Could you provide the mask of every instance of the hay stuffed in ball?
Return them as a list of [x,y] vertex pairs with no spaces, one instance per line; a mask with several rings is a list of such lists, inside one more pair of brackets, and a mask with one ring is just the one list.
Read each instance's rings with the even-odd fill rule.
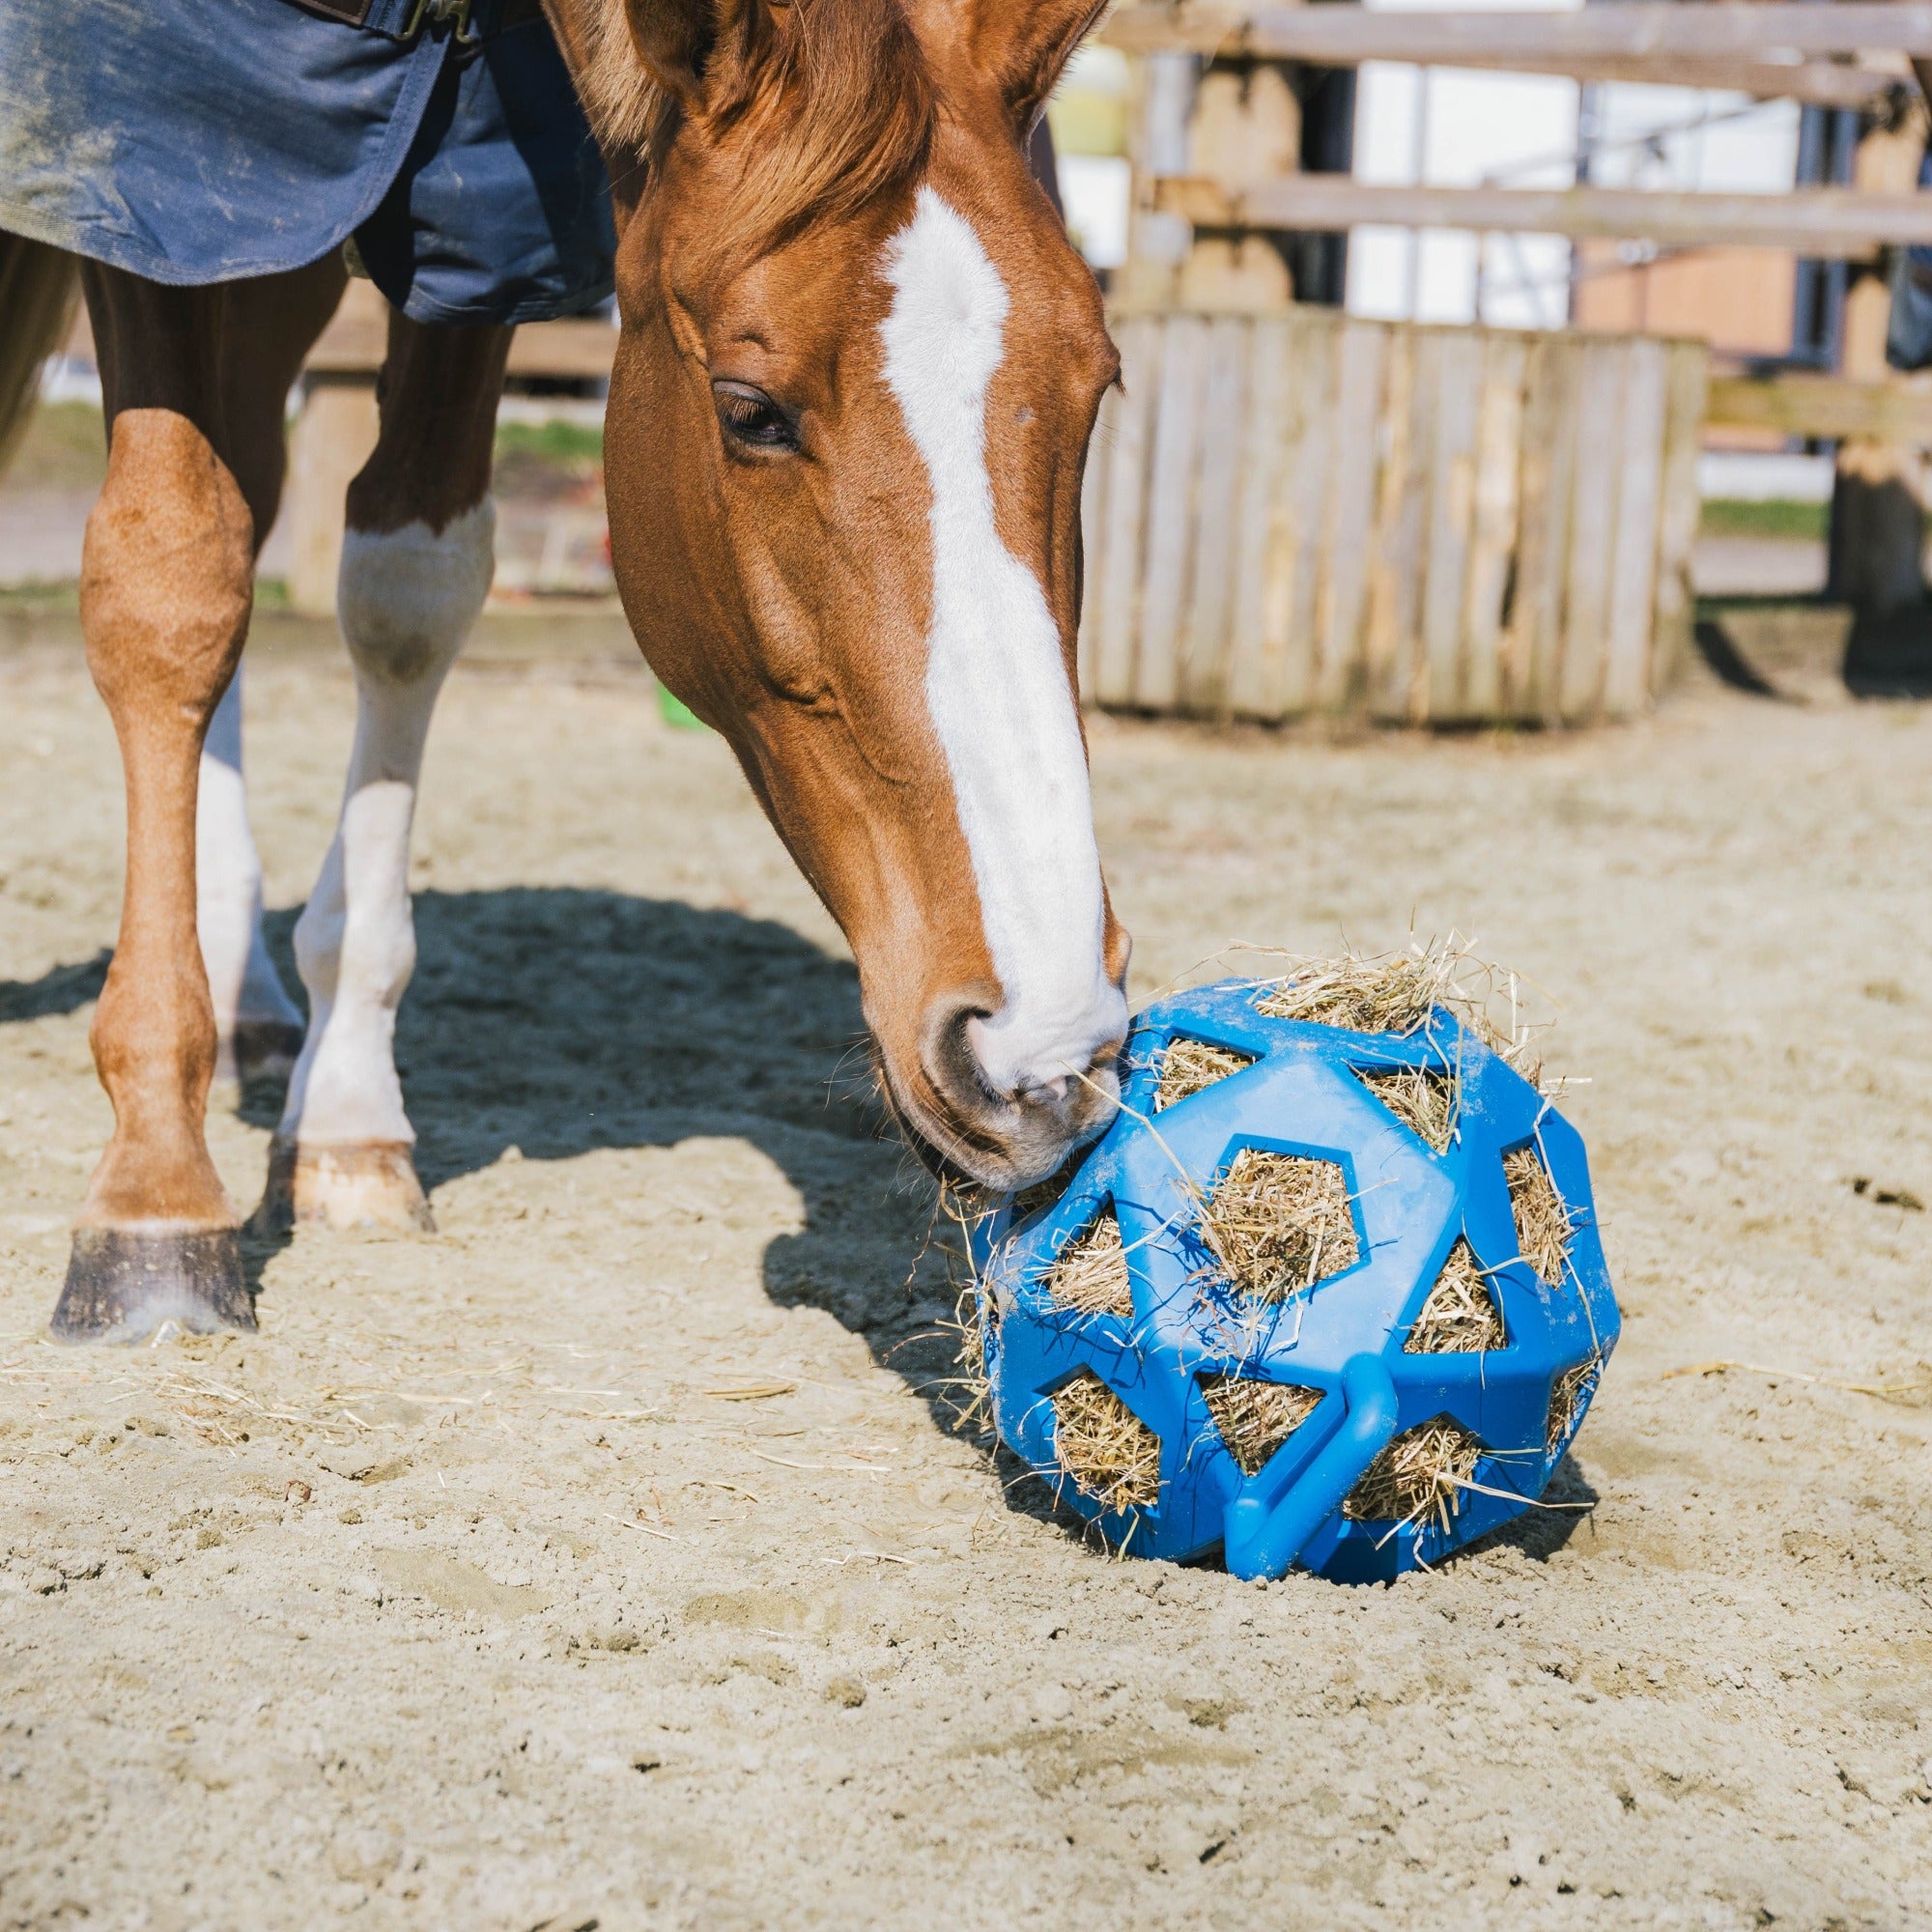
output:
[[1423,1066],[1367,1070],[1359,1076],[1384,1106],[1437,1152],[1446,1151],[1453,1137],[1458,1100],[1455,1076]]
[[1412,1524],[1433,1517],[1440,1528],[1448,1530],[1484,1451],[1481,1441],[1450,1417],[1440,1415],[1397,1435],[1383,1448],[1349,1494],[1343,1506],[1347,1515],[1356,1520]]
[[1242,1149],[1199,1208],[1199,1224],[1204,1239],[1237,1290],[1262,1301],[1281,1301],[1355,1264],[1359,1251],[1346,1179],[1336,1163],[1259,1149]]
[[1546,1442],[1552,1453],[1568,1440],[1595,1390],[1603,1367],[1600,1359],[1592,1357],[1565,1371],[1552,1387],[1546,1426]]
[[1570,1215],[1543,1161],[1532,1144],[1506,1153],[1503,1164],[1520,1255],[1544,1281],[1553,1284],[1562,1282],[1571,1235]]
[[1159,1498],[1160,1440],[1095,1374],[1083,1370],[1052,1396],[1059,1466],[1082,1493],[1111,1512],[1152,1505]]
[[1404,1348],[1409,1352],[1468,1352],[1501,1348],[1505,1338],[1501,1315],[1467,1239],[1458,1239],[1411,1329]]
[[1111,1211],[1103,1211],[1091,1226],[1065,1244],[1047,1280],[1056,1304],[1085,1314],[1110,1313],[1126,1319],[1132,1316],[1130,1281],[1119,1221]]
[[1173,1041],[1161,1055],[1159,1078],[1153,1096],[1153,1109],[1156,1113],[1238,1072],[1253,1063],[1252,1058],[1203,1042],[1184,1038]]
[[1321,1401],[1321,1391],[1293,1384],[1277,1384],[1240,1376],[1211,1376],[1202,1378],[1203,1395],[1221,1440],[1246,1475],[1256,1474],[1312,1413]]

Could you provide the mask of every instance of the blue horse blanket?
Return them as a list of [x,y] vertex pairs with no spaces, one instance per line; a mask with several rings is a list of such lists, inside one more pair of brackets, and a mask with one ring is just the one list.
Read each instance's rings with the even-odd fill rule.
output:
[[391,302],[418,321],[514,323],[582,311],[611,294],[614,240],[607,177],[552,34],[531,0],[474,0],[462,12],[437,0],[312,0],[313,12],[285,0],[0,0],[0,226],[167,284],[202,284],[297,269],[354,240],[368,273]]

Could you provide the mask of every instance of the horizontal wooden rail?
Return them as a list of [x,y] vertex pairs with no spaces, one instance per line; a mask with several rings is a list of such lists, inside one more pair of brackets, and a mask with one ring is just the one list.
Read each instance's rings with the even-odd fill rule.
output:
[[[1789,99],[1815,105],[1871,110],[1914,84],[1904,56],[1893,54],[1888,67],[1853,66],[1823,58],[1796,56],[1786,63],[1764,58],[1761,48],[1749,55],[1638,51],[1579,51],[1565,45],[1525,44],[1514,30],[1520,14],[1464,16],[1482,30],[1447,37],[1439,15],[1399,13],[1364,14],[1340,37],[1320,19],[1309,36],[1301,31],[1307,7],[1228,18],[1229,10],[1139,5],[1112,15],[1099,37],[1125,51],[1173,51],[1305,60],[1315,64],[1348,66],[1370,60],[1549,74],[1580,81],[1618,81],[1738,92],[1763,99]],[[1321,14],[1360,14],[1360,8],[1328,6]]]
[[[518,328],[508,358],[510,375],[565,379],[609,379],[619,332],[608,323],[594,318],[526,324]],[[354,313],[345,308],[319,338],[306,362],[308,372],[326,376],[373,379],[384,358],[387,322],[384,316]]]
[[1908,379],[1883,383],[1862,383],[1833,376],[1788,374],[1769,378],[1715,377],[1709,383],[1706,417],[1711,424],[1776,431],[1785,435],[1835,440],[1857,437],[1908,445],[1932,446],[1932,381]]
[[1712,0],[1710,4],[1682,5],[1673,0],[1629,0],[1629,4],[1586,7],[1577,11],[1382,12],[1352,6],[1129,5],[1115,13],[1101,31],[1105,42],[1131,52],[1191,51],[1347,66],[1377,59],[1449,66],[1480,56],[1494,60],[1556,56],[1616,57],[1667,55],[1727,58],[1756,63],[1862,52],[1932,56],[1932,5],[1865,3],[1782,4]]
[[1361,183],[1344,175],[1281,176],[1235,186],[1189,177],[1161,177],[1154,185],[1156,206],[1205,227],[1305,232],[1344,230],[1366,224],[1503,232],[1549,233],[1576,239],[1640,239],[1667,247],[1749,246],[1788,249],[1812,258],[1860,259],[1885,243],[1932,245],[1932,195],[1880,195],[1850,189],[1799,189],[1782,195],[1652,191],[1587,186],[1562,189],[1400,185]]

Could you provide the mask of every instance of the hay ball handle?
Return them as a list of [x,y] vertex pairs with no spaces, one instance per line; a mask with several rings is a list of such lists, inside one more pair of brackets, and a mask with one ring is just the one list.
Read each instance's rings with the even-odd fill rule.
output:
[[1224,1557],[1230,1573],[1244,1579],[1283,1577],[1313,1535],[1330,1518],[1395,1433],[1398,1412],[1397,1394],[1381,1356],[1364,1352],[1351,1357],[1343,1367],[1341,1381],[1347,1412],[1343,1423],[1284,1495],[1271,1503],[1256,1494],[1242,1494],[1227,1506],[1224,1519]]

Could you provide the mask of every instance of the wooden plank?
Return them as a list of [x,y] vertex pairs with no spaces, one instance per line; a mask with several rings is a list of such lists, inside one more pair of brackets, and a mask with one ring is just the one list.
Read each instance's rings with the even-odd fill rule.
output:
[[1159,355],[1163,326],[1151,317],[1125,319],[1115,326],[1116,340],[1122,358],[1122,393],[1114,418],[1113,442],[1101,452],[1107,468],[1106,504],[1094,587],[1099,604],[1094,622],[1094,701],[1106,705],[1128,705],[1134,700],[1150,461],[1155,407],[1159,393]]
[[1230,621],[1232,642],[1224,692],[1229,715],[1273,722],[1282,715],[1275,672],[1280,639],[1272,578],[1278,520],[1293,440],[1304,406],[1293,355],[1297,325],[1286,317],[1264,317],[1255,320],[1249,356],[1248,417],[1240,484],[1234,511],[1233,586]]
[[1476,442],[1473,528],[1463,623],[1465,641],[1464,708],[1470,717],[1492,719],[1505,715],[1501,647],[1507,596],[1518,533],[1518,494],[1526,347],[1524,337],[1494,332],[1484,340],[1482,393]]
[[1848,188],[1804,188],[1778,194],[1703,193],[1583,186],[1546,189],[1371,184],[1341,175],[1310,173],[1226,185],[1196,177],[1163,177],[1152,181],[1154,206],[1205,227],[1306,232],[1346,230],[1361,224],[1562,235],[1574,239],[1644,239],[1669,248],[1737,245],[1788,249],[1811,258],[1860,259],[1886,244],[1932,244],[1932,196],[1869,193]]
[[1719,377],[1710,380],[1707,417],[1711,423],[1771,430],[1789,435],[1836,440],[1861,438],[1918,446],[1932,445],[1932,379],[1918,377],[1881,382],[1858,382],[1835,376],[1786,374],[1769,378]]
[[[1890,115],[1917,92],[1902,58],[1891,67],[1850,66],[1824,59],[1798,60],[1787,64],[1725,56],[1642,55],[1571,55],[1528,56],[1501,54],[1490,58],[1460,56],[1450,71],[1535,73],[1581,82],[1621,82],[1741,94],[1760,99],[1789,99],[1805,104]],[[1385,14],[1390,21],[1416,16]]]
[[1572,490],[1577,453],[1577,395],[1581,344],[1574,338],[1547,336],[1533,339],[1527,349],[1521,446],[1520,521],[1515,598],[1505,653],[1504,702],[1506,715],[1548,724],[1557,723],[1557,669],[1560,662]]
[[1646,708],[1650,695],[1650,667],[1668,371],[1668,345],[1661,340],[1638,338],[1627,345],[1621,414],[1622,441],[1615,539],[1601,709],[1606,718],[1627,718]]
[[1411,722],[1416,636],[1423,560],[1423,517],[1427,495],[1427,462],[1437,385],[1435,373],[1440,338],[1432,332],[1400,327],[1391,332],[1381,431],[1383,446],[1371,554],[1364,660],[1369,716],[1384,722]]
[[512,342],[507,364],[507,374],[588,379],[609,378],[619,338],[619,330],[608,321],[593,319],[569,319],[520,326]]
[[1177,312],[1165,325],[1151,471],[1140,627],[1133,703],[1153,710],[1173,709],[1179,697],[1180,631],[1196,534],[1195,517],[1196,451],[1206,370],[1208,321],[1200,315]]
[[1226,713],[1237,505],[1249,452],[1246,434],[1252,322],[1238,316],[1220,316],[1209,322],[1205,348],[1206,373],[1196,462],[1198,476],[1194,508],[1195,556],[1181,641],[1178,683],[1180,708],[1198,716],[1222,716]]
[[1674,342],[1668,345],[1668,366],[1651,664],[1651,696],[1666,689],[1690,655],[1693,607],[1690,565],[1702,507],[1696,471],[1704,423],[1709,350],[1703,343]]
[[1076,642],[1077,692],[1083,706],[1095,702],[1095,671],[1099,604],[1098,589],[1104,573],[1107,491],[1113,469],[1108,457],[1117,439],[1117,420],[1121,403],[1121,390],[1112,385],[1101,397],[1084,469],[1081,493],[1082,601]]
[[1293,334],[1296,434],[1288,457],[1271,573],[1271,607],[1279,715],[1296,716],[1312,708],[1320,699],[1321,591],[1330,554],[1329,532],[1335,467],[1337,361],[1345,327],[1338,316],[1320,311],[1298,317]]
[[1434,335],[1438,352],[1427,510],[1427,541],[1418,640],[1422,654],[1416,683],[1422,697],[1417,721],[1450,722],[1464,713],[1463,622],[1470,546],[1473,533],[1477,432],[1482,396],[1483,336],[1472,329]]
[[289,467],[284,507],[292,542],[288,589],[292,608],[306,614],[332,614],[336,609],[337,578],[345,529],[345,499],[348,483],[365,464],[378,441],[379,416],[374,381],[321,382],[308,385],[289,440]]
[[1584,339],[1577,423],[1577,441],[1557,710],[1564,723],[1581,723],[1595,715],[1601,698],[1606,646],[1622,448],[1621,405],[1630,344],[1615,338]]
[[1332,426],[1332,480],[1318,612],[1321,657],[1317,685],[1319,703],[1328,711],[1354,710],[1367,704],[1369,668],[1367,639],[1376,507],[1383,459],[1382,410],[1394,331],[1388,325],[1351,320],[1343,326],[1336,351]]
[[[1889,66],[1848,66],[1831,58],[1794,56],[1785,62],[1764,59],[1761,52],[1686,53],[1665,49],[1607,51],[1523,44],[1513,33],[1517,13],[1480,16],[1476,32],[1463,31],[1445,59],[1443,33],[1435,15],[1378,12],[1344,22],[1346,39],[1361,43],[1346,56],[1280,51],[1255,44],[1257,37],[1202,9],[1130,5],[1111,15],[1095,37],[1127,52],[1194,52],[1232,58],[1304,59],[1333,66],[1353,66],[1369,59],[1468,70],[1532,72],[1584,81],[1622,81],[1742,93],[1761,99],[1790,99],[1809,104],[1877,111],[1913,87],[1903,56],[1893,56]],[[1304,45],[1307,26],[1298,8],[1266,35],[1284,49]],[[1332,42],[1336,34],[1326,21],[1316,21],[1314,35]],[[1363,14],[1359,8],[1330,7],[1331,14]]]
[[1293,60],[1345,67],[1375,59],[1452,67],[1473,56],[1503,60],[1551,55],[1641,56],[1665,54],[1748,60],[1870,52],[1932,55],[1932,5],[1858,0],[1766,4],[1722,0],[1688,8],[1666,0],[1630,0],[1607,11],[1466,10],[1392,14],[1355,5],[1327,5],[1316,13],[1301,6],[1209,4],[1122,6],[1106,23],[1101,39],[1133,52],[1204,52],[1220,56]]
[[[569,319],[520,326],[512,342],[507,364],[510,375],[594,380],[609,379],[620,331],[608,322],[591,319]],[[345,305],[312,348],[305,366],[313,373],[373,375],[382,365],[386,353],[387,316],[380,306],[373,312],[364,304]]]

